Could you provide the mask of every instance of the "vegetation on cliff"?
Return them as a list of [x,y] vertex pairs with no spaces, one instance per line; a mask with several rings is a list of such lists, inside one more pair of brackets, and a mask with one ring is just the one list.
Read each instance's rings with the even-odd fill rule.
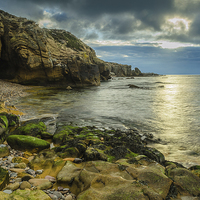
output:
[[[101,80],[108,80],[110,77],[110,72],[114,72],[116,76],[132,76],[131,66],[105,62],[97,58],[94,50],[72,34],[64,30],[51,29],[41,28],[34,22],[25,18],[20,18],[12,15],[0,10],[0,79],[8,79],[13,82],[25,84],[41,85],[50,84],[67,86],[68,85],[78,86],[91,85],[99,85]],[[138,71],[134,73],[138,76]]]

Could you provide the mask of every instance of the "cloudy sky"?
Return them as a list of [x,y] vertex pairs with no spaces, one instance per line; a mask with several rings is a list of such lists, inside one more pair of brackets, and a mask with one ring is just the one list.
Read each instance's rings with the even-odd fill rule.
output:
[[100,0],[9,0],[0,0],[0,9],[15,15],[28,18],[34,20],[42,27],[64,29],[71,32],[95,50],[98,57],[106,61],[116,62],[124,64],[130,64],[133,68],[137,67],[143,72],[153,72],[161,74],[200,74],[200,0]]

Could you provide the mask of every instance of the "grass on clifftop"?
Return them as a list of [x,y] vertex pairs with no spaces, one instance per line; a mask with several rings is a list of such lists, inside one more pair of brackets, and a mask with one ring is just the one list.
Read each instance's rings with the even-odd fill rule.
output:
[[66,46],[70,48],[79,50],[80,51],[84,49],[84,47],[82,43],[81,45],[81,41],[70,33],[69,33],[65,31],[52,30],[48,30],[48,32],[54,39],[60,43],[62,43],[63,39],[66,43]]

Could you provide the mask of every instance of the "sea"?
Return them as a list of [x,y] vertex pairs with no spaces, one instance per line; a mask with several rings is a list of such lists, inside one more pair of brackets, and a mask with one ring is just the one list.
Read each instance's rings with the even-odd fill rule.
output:
[[[155,148],[163,153],[166,159],[172,161],[182,163],[186,168],[195,165],[200,165],[200,75],[166,75],[164,76],[136,77],[133,79],[125,77],[115,77],[111,80],[106,82],[101,82],[101,86],[97,86],[82,88],[74,88],[71,90],[60,88],[34,87],[27,91],[30,95],[16,100],[13,104],[26,114],[21,117],[22,121],[34,118],[39,118],[47,116],[51,116],[55,118],[58,126],[69,124],[76,126],[95,126],[99,128],[108,129],[112,128],[119,129],[126,129],[133,128],[145,133],[151,133],[156,139],[160,139],[160,143],[153,143],[148,145]],[[140,88],[130,88],[129,85],[135,85]]]

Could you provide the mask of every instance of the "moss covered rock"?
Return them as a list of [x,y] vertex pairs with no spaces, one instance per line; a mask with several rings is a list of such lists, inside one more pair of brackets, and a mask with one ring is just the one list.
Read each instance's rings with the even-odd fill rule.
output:
[[19,117],[15,115],[6,113],[0,113],[0,143],[3,143],[5,140],[9,132],[9,131],[11,128],[19,125]]
[[94,200],[92,199],[101,200],[103,199],[108,200],[117,200],[115,199],[132,200],[137,199],[144,200],[148,200],[149,198],[143,194],[142,185],[139,183],[135,181],[131,181],[125,180],[119,177],[116,177],[101,175],[100,174],[94,178],[91,182],[89,189],[79,194],[77,200]]
[[9,175],[8,171],[0,167],[0,190],[2,190],[9,182]]
[[23,151],[38,152],[44,149],[46,149],[50,147],[50,143],[46,141],[35,137],[22,135],[10,135],[7,139],[8,144],[14,149],[20,150]]
[[200,178],[200,166],[198,165],[197,165],[190,167],[189,170]]
[[72,158],[77,157],[83,157],[84,154],[87,148],[87,144],[83,141],[82,141],[75,139],[69,139],[71,140],[67,140],[65,145],[60,146],[55,148],[55,151],[59,157],[63,158],[70,157]]
[[94,144],[96,140],[100,142],[101,137],[108,133],[104,132],[103,132],[99,130],[94,127],[78,127],[68,126],[70,125],[62,127],[61,127],[58,129],[53,137],[53,141],[56,143],[61,144],[59,143],[64,143],[69,140],[71,139],[86,140],[92,140]]
[[29,121],[28,121],[23,124],[19,127],[12,133],[10,134],[15,135],[27,135],[41,138],[45,138],[48,135],[49,137],[49,134],[51,135],[50,133],[48,134],[46,132],[46,128],[47,129],[45,124],[44,123],[40,121],[35,121],[31,120]]
[[100,160],[107,161],[108,158],[106,154],[99,152],[97,149],[91,147],[87,148],[87,149],[84,154],[84,160],[87,161],[91,161]]
[[7,146],[2,144],[0,146],[0,158],[4,157],[9,155],[10,152]]
[[12,160],[13,163],[23,163],[28,164],[29,162],[30,161],[26,158],[18,156],[19,157],[14,157]]
[[194,174],[190,171],[186,169],[182,168],[175,168],[168,171],[168,175],[172,180],[173,178],[174,182],[178,189],[180,193],[189,193],[191,195],[195,196],[199,196],[200,194],[200,178]]
[[32,200],[51,200],[51,199],[46,193],[41,190],[36,190],[32,191],[28,190],[17,190],[15,191],[11,194],[10,195],[3,193],[5,192],[0,192],[0,196],[3,197],[4,200]]

